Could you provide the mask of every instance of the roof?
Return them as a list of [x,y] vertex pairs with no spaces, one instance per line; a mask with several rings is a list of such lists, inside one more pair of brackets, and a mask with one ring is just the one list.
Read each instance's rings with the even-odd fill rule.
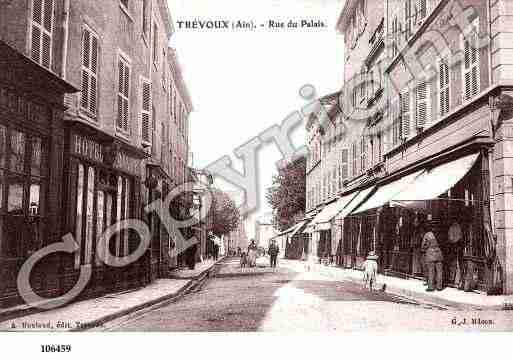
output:
[[341,13],[338,20],[337,19],[336,29],[340,32],[344,32],[348,24],[348,20],[349,20],[357,3],[358,3],[358,0],[347,0]]

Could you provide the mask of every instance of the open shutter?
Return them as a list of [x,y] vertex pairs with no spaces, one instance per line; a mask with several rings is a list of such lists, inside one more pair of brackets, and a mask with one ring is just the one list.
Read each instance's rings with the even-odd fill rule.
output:
[[85,109],[89,108],[90,87],[89,84],[89,74],[87,70],[90,65],[90,54],[91,56],[90,39],[91,35],[90,30],[84,29],[82,43],[82,82],[81,103],[81,107]]
[[427,0],[416,0],[415,9],[415,18],[416,16],[415,22],[417,25],[421,25],[424,19],[426,18],[427,14]]
[[31,48],[30,53],[33,60],[49,70],[51,66],[53,18],[53,0],[33,0],[32,5],[31,41]]
[[124,86],[124,69],[125,69],[124,65],[122,61],[118,61],[118,75],[119,73],[118,80],[118,111],[117,126],[119,129],[123,129],[123,95],[122,97]]
[[443,60],[439,60],[439,99],[440,115],[442,116],[448,113],[450,108],[450,88],[449,83],[450,79],[449,68],[447,61]]
[[416,91],[416,125],[417,129],[424,128],[429,121],[429,111],[430,113],[429,104],[429,84],[426,82],[422,82],[417,86]]
[[401,121],[400,138],[408,138],[410,134],[410,125],[411,113],[410,98],[409,89],[406,89],[401,92],[400,98],[401,110]]
[[464,99],[469,100],[480,92],[480,71],[478,41],[478,19],[475,19],[472,25],[472,29],[463,37],[464,63],[463,62]]
[[348,168],[349,156],[348,149],[342,149],[341,156],[341,178],[344,180],[348,178]]
[[141,117],[142,125],[142,137],[143,141],[147,142],[151,142],[151,128],[150,130],[151,120],[150,118],[151,114],[151,84],[148,82],[143,82],[142,89],[142,113]]

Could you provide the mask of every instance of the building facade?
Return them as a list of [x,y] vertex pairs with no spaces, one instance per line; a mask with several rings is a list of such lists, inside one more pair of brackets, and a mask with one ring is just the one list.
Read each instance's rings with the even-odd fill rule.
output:
[[[47,240],[53,242],[62,234],[71,233],[79,245],[79,250],[72,255],[59,256],[57,270],[53,276],[48,272],[46,287],[57,292],[64,292],[73,285],[84,266],[92,269],[92,280],[83,295],[92,296],[106,292],[145,284],[158,276],[163,276],[171,265],[169,254],[173,239],[169,237],[155,213],[146,213],[143,208],[153,200],[165,196],[173,188],[184,183],[188,154],[188,116],[192,108],[189,96],[181,75],[175,51],[168,46],[169,38],[173,33],[172,20],[165,0],[120,1],[50,0],[24,0],[5,2],[0,8],[0,38],[44,69],[82,90],[64,97],[65,110],[63,118],[62,145],[54,150],[62,153],[62,163],[56,161],[57,171],[61,171],[59,196],[55,197],[62,220],[54,230],[60,235]],[[148,223],[152,233],[151,248],[136,262],[121,268],[105,265],[97,255],[97,243],[104,229],[121,220],[129,218],[142,219]],[[137,248],[140,240],[129,231],[122,231],[109,241],[108,251],[116,257],[126,256]]]
[[[467,290],[478,289],[491,293],[513,293],[513,260],[509,242],[513,240],[511,211],[513,158],[510,153],[511,133],[511,81],[513,74],[506,44],[512,30],[507,20],[513,10],[508,1],[464,0],[391,0],[385,1],[351,0],[346,2],[337,25],[345,40],[344,88],[338,96],[337,109],[327,106],[307,124],[310,153],[310,170],[307,174],[308,208],[311,212],[320,211],[314,219],[313,236],[329,230],[334,237],[331,251],[343,267],[358,267],[370,250],[378,252],[381,272],[408,277],[423,277],[421,239],[428,229],[433,230],[443,252],[444,284]],[[341,187],[331,203],[329,193],[339,184],[330,175],[329,150],[321,144],[329,141],[329,131],[337,132],[338,127],[344,134],[334,145],[339,150],[335,164],[348,164]],[[330,121],[326,127],[321,118],[326,114]],[[328,226],[318,225],[328,218]],[[321,170],[314,174],[316,163]]]

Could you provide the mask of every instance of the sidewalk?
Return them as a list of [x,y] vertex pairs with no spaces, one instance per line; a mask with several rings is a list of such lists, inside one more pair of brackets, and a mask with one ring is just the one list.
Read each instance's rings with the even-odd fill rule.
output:
[[[377,281],[377,287],[381,287],[384,283],[386,286],[385,292],[444,307],[468,310],[499,310],[510,309],[513,304],[513,295],[507,295],[489,296],[483,293],[469,292],[447,287],[441,291],[427,292],[422,280],[412,279],[404,279],[378,274]],[[363,275],[361,271],[356,270],[318,264],[310,264],[310,270],[318,272],[337,280],[344,281],[350,281],[361,283]],[[300,271],[306,271],[305,262],[295,260],[283,260],[283,264],[288,265],[295,270]]]
[[[177,270],[173,272],[173,278],[159,279],[145,287],[134,290],[109,294],[102,297],[76,302],[61,308],[45,311],[10,319],[0,322],[0,331],[78,331],[103,327],[104,323],[158,303],[177,299],[198,282],[207,276],[217,262],[209,260],[197,264],[195,270]],[[8,310],[16,310],[14,307]]]

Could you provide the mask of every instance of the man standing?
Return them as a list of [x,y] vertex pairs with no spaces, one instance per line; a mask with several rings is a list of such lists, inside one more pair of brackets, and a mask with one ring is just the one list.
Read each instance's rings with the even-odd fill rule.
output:
[[270,245],[268,249],[268,253],[270,257],[270,264],[271,268],[275,268],[277,263],[277,257],[280,251],[278,246],[277,245],[275,240],[273,240]]
[[425,261],[428,273],[428,286],[427,291],[432,291],[436,288],[438,290],[442,290],[443,280],[443,272],[442,274],[443,266],[442,262],[443,260],[443,255],[440,248],[437,240],[432,230],[428,230],[425,234],[423,238],[422,245],[422,250],[425,251]]

